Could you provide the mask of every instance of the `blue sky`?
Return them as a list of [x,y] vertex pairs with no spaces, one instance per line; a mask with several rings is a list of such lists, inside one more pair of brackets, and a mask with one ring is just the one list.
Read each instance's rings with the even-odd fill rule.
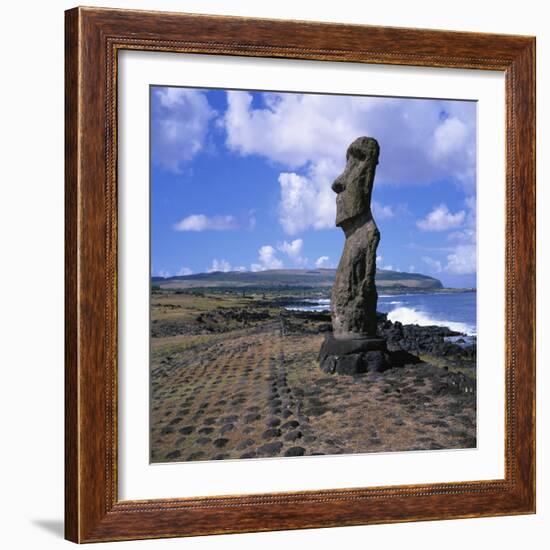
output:
[[464,287],[476,286],[476,106],[474,102],[269,92],[212,90],[151,86],[151,258],[153,275],[170,276],[212,271],[253,270],[288,268],[336,267],[344,242],[342,230],[334,227],[335,197],[329,186],[344,167],[347,145],[362,134],[377,138],[381,149],[373,196],[373,214],[381,232],[378,267],[434,275],[447,286]]

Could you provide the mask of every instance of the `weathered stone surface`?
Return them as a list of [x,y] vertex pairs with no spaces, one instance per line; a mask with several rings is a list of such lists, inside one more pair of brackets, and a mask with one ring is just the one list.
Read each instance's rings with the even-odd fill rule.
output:
[[303,456],[304,455],[306,451],[303,447],[297,446],[289,448],[285,451],[284,455],[287,457],[299,456]]
[[318,358],[322,370],[328,373],[355,374],[371,371],[380,372],[390,367],[385,339],[377,337],[377,293],[375,284],[376,264],[376,255],[380,234],[371,212],[371,201],[375,172],[379,154],[379,144],[374,138],[360,137],[349,146],[346,155],[346,166],[344,171],[331,185],[336,194],[336,226],[341,227],[346,237],[344,248],[338,267],[332,289],[331,302],[332,334],[327,334]]
[[359,353],[370,351],[387,351],[386,340],[383,338],[376,337],[370,338],[337,338],[332,334],[327,334],[321,348],[320,356],[324,354],[341,355]]
[[380,238],[380,234],[371,212],[371,198],[376,166],[378,164],[379,146],[375,138],[359,137],[349,147],[346,154],[347,163],[345,170],[332,184],[332,189],[337,193],[336,202],[337,207],[336,224],[345,232],[346,240],[333,285],[331,299],[331,314],[334,334],[336,338],[362,338],[375,336],[377,321],[376,316],[377,294],[375,283],[376,261],[376,252]]
[[289,432],[284,436],[285,441],[295,441],[298,439],[302,438],[303,434],[300,430],[293,430]]
[[275,442],[267,443],[261,446],[257,450],[257,452],[264,455],[271,456],[278,454],[283,446],[283,442],[277,441]]
[[322,370],[330,374],[360,374],[368,372],[381,372],[391,367],[390,359],[387,352],[377,351],[369,351],[364,353],[350,354],[338,356],[334,355],[326,355],[319,361]]

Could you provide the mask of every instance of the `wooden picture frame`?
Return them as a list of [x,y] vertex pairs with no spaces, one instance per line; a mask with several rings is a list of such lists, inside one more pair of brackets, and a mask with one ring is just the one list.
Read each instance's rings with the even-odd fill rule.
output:
[[[535,41],[534,37],[443,31],[88,8],[76,8],[66,12],[66,162],[65,173],[66,197],[66,387],[65,400],[66,476],[65,511],[66,538],[75,543],[338,526],[535,513]],[[505,75],[506,97],[506,227],[505,478],[467,482],[264,494],[135,501],[120,501],[117,492],[117,53],[125,49],[238,56],[250,56],[502,71]]]

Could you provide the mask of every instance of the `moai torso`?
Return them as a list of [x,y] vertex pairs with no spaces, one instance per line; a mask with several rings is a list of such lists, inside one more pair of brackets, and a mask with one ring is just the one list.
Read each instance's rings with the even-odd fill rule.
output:
[[376,315],[377,295],[375,283],[376,265],[376,252],[380,236],[379,232],[371,212],[371,198],[376,166],[378,164],[379,146],[375,138],[359,137],[348,148],[346,156],[347,163],[344,172],[334,181],[332,188],[337,194],[336,202],[337,206],[336,225],[342,228],[347,238],[337,271],[332,291],[331,306],[333,333],[336,338],[357,338],[374,337],[376,333]]

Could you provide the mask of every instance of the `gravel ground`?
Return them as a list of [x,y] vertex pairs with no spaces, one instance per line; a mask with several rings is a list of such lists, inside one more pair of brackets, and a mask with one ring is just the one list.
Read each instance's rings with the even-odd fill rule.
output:
[[320,370],[316,360],[323,336],[306,331],[288,332],[278,320],[269,319],[246,330],[228,331],[166,353],[155,353],[152,364],[151,459],[156,462],[261,458],[420,450],[472,448],[476,445],[475,383],[465,390],[459,376],[427,362],[388,370],[384,373],[349,376],[327,375]]

